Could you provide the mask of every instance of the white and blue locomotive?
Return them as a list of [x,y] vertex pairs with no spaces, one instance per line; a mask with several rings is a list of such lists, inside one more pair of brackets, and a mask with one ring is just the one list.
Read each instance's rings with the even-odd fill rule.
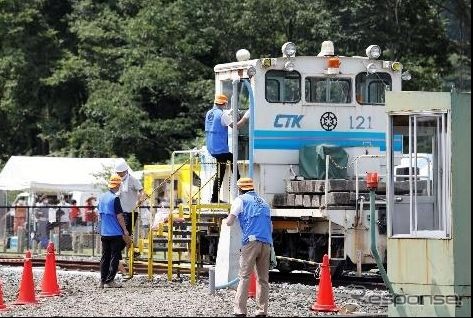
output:
[[[407,72],[402,73],[402,65],[396,61],[384,61],[379,59],[382,53],[378,45],[371,45],[366,50],[366,56],[337,56],[332,41],[324,41],[319,54],[315,56],[297,56],[295,44],[288,42],[282,46],[282,57],[250,59],[250,53],[244,49],[237,52],[237,62],[215,65],[215,94],[225,94],[240,113],[250,109],[250,120],[248,128],[238,130],[238,138],[233,138],[235,130],[229,129],[229,143],[238,149],[238,159],[240,170],[253,178],[259,193],[269,202],[273,203],[272,213],[276,254],[292,259],[297,262],[280,262],[280,269],[286,271],[298,268],[306,260],[320,262],[323,254],[329,252],[332,260],[348,260],[361,264],[376,264],[370,252],[368,205],[362,203],[361,186],[355,181],[364,176],[367,171],[377,171],[382,175],[385,170],[386,131],[385,90],[400,91],[402,80],[410,76]],[[337,190],[351,194],[351,200],[338,204],[336,200],[327,205],[328,188],[317,194],[316,190],[287,191],[295,183],[304,183],[299,176],[300,152],[303,147],[324,144],[343,148],[349,158],[346,167],[346,188]],[[385,208],[381,200],[377,208],[381,217],[378,221],[378,249],[383,258],[386,253],[386,233],[383,218]],[[276,203],[281,196],[287,196],[286,205]],[[399,152],[402,148],[402,139],[395,146]],[[330,180],[318,180],[328,187]],[[295,202],[287,203],[289,198]]]

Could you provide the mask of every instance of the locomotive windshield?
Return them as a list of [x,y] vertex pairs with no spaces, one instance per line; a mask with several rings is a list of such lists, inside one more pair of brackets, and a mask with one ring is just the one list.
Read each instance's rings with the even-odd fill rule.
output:
[[[311,103],[351,104],[353,102],[352,97],[352,78],[347,78],[319,76],[305,77],[305,101]],[[301,75],[296,71],[270,70],[266,73],[265,80],[265,98],[268,103],[298,103],[301,98]],[[385,105],[385,90],[392,90],[392,80],[390,74],[378,72],[372,74],[367,72],[356,74],[355,83],[356,100],[358,104]]]
[[315,77],[307,77],[305,80],[305,97],[307,102],[320,103],[351,103],[351,80],[344,78],[337,78]]

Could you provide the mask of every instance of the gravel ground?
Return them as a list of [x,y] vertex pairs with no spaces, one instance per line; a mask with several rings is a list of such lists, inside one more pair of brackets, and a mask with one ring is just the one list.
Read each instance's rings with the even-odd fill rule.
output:
[[[184,276],[171,282],[163,275],[156,275],[152,281],[148,280],[146,276],[139,275],[130,280],[123,283],[123,288],[109,289],[98,289],[99,273],[93,272],[66,271],[58,270],[57,274],[62,293],[59,297],[36,298],[40,301],[38,305],[11,305],[16,299],[22,272],[22,267],[14,267],[0,266],[0,280],[3,286],[3,299],[9,310],[5,312],[0,312],[0,316],[10,317],[15,316],[43,317],[60,316],[90,317],[103,316],[192,316],[223,317],[232,315],[233,301],[235,290],[229,289],[217,290],[213,296],[209,294],[208,282],[207,278],[202,278],[194,287],[190,283],[188,277]],[[331,315],[331,313],[316,313],[309,309],[315,301],[316,287],[302,284],[270,283],[269,316],[296,316],[303,317],[319,315]],[[355,303],[355,313],[362,313],[386,315],[387,307],[368,303],[371,295],[387,295],[386,291],[376,290],[367,290],[345,287],[335,287],[334,290],[336,306],[347,308],[347,303]],[[36,288],[39,288],[44,268],[33,268]],[[255,303],[253,299],[248,299],[248,316],[254,315]]]

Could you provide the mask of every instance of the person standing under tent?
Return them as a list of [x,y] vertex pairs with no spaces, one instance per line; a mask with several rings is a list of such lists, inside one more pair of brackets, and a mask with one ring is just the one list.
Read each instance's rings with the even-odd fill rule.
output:
[[71,225],[71,227],[75,227],[81,224],[81,211],[79,207],[77,205],[77,201],[74,199],[71,200],[71,205],[69,217]]
[[26,209],[26,204],[24,200],[18,200],[18,201],[15,207],[14,218],[14,224],[13,231],[14,235],[17,235],[18,229],[21,226],[24,230],[26,227],[26,217],[27,213]]
[[92,196],[86,199],[85,207],[84,212],[84,221],[86,222],[87,226],[93,226],[97,221],[97,217],[98,217],[97,213],[96,204],[96,198]]
[[48,231],[49,207],[49,201],[48,196],[44,195],[40,198],[39,202],[34,209],[34,214],[36,222],[36,228],[35,232],[34,239],[38,244],[40,248],[46,248],[49,240]]

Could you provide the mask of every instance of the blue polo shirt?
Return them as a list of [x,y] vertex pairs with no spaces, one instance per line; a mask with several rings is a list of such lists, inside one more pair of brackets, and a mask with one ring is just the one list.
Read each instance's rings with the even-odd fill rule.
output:
[[214,107],[207,112],[205,122],[206,142],[206,146],[210,154],[214,155],[229,152],[228,141],[228,126],[222,125],[222,120],[223,110],[214,105]]
[[272,244],[271,217],[269,204],[265,200],[260,197],[253,191],[248,192],[239,196],[243,204],[242,210],[238,215],[239,220],[242,233],[242,245],[245,245],[251,241],[259,241],[268,244]]
[[118,221],[117,214],[123,213],[119,198],[115,193],[111,191],[107,191],[100,197],[98,205],[98,209],[100,213],[101,227],[101,232],[100,232],[102,236],[121,236],[124,234],[121,226]]

